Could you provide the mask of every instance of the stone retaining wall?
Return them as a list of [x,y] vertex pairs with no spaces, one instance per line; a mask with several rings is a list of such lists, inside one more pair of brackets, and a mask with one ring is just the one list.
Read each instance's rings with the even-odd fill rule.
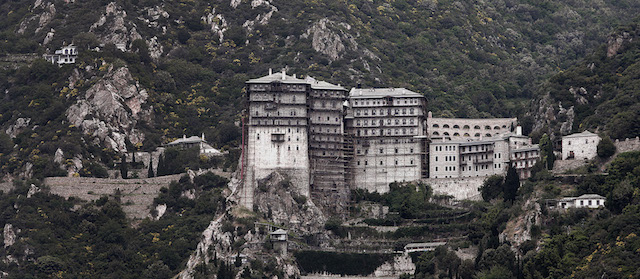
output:
[[52,193],[68,198],[73,196],[84,200],[91,201],[95,200],[104,195],[113,195],[117,188],[121,190],[122,196],[123,209],[129,218],[136,219],[143,219],[149,215],[151,206],[155,197],[159,194],[160,188],[164,187],[168,187],[171,181],[177,181],[183,174],[172,175],[159,177],[139,179],[114,179],[79,177],[53,177],[45,178],[44,184],[50,187]]
[[481,200],[482,198],[478,189],[484,182],[487,177],[484,176],[480,177],[449,178],[430,178],[421,180],[432,187],[434,194],[444,194],[453,196],[457,200],[469,199],[470,200]]

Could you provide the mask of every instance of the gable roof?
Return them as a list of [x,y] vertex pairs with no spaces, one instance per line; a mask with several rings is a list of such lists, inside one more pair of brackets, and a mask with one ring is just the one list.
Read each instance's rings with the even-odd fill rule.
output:
[[181,138],[173,141],[167,144],[168,145],[187,144],[192,143],[199,143],[204,141],[199,137],[197,136],[192,136],[188,138]]
[[588,137],[598,137],[598,135],[590,132],[586,130],[580,133],[576,133],[562,137],[565,138],[571,138]]

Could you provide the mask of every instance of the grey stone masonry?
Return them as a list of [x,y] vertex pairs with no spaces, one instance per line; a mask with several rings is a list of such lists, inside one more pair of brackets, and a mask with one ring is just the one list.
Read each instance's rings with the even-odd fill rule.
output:
[[349,104],[345,119],[345,128],[347,136],[351,139],[353,156],[349,163],[350,170],[349,183],[353,188],[361,188],[382,193],[389,191],[389,184],[396,181],[414,181],[426,177],[426,133],[424,123],[426,100],[423,95],[403,88],[353,88],[349,95]]

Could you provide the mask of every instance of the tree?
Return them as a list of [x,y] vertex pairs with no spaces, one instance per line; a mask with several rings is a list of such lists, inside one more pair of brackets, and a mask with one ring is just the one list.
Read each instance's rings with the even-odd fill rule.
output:
[[165,171],[164,154],[160,154],[159,157],[157,166],[156,171],[156,176],[161,176],[166,175]]
[[128,175],[128,166],[126,160],[126,155],[123,155],[121,160],[120,169],[121,177],[124,179],[126,179]]
[[539,147],[540,145],[541,159],[545,167],[549,170],[553,169],[554,162],[555,160],[555,156],[553,152],[553,146],[549,136],[546,133],[541,137]]
[[519,176],[515,168],[511,166],[509,166],[506,177],[505,178],[503,186],[503,196],[505,201],[513,201],[517,195],[517,191],[520,185]]
[[148,177],[150,178],[155,176],[153,169],[153,160],[151,155],[150,154],[150,158],[148,172],[147,178]]
[[2,132],[0,132],[0,152],[2,155],[6,155],[12,152],[14,147],[14,144],[12,140],[6,133]]
[[608,137],[603,137],[597,146],[597,153],[600,158],[608,158],[613,155],[616,151],[616,148],[614,144],[611,139],[607,136]]
[[488,201],[497,198],[501,196],[503,191],[503,177],[499,175],[492,175],[487,178],[484,182],[482,186],[478,189],[481,193],[483,200]]

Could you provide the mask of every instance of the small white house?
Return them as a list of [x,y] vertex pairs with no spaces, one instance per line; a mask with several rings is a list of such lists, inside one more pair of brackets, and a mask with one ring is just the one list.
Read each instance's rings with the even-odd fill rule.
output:
[[74,64],[76,60],[78,54],[77,47],[72,44],[64,47],[58,50],[56,50],[54,54],[45,54],[44,57],[47,61],[49,61],[53,64],[59,64],[57,65],[68,64]]
[[597,156],[597,146],[601,139],[597,134],[592,133],[588,131],[583,132],[574,134],[562,137],[562,160],[569,160],[573,159],[578,160],[589,160]]
[[605,203],[605,197],[595,194],[585,194],[578,197],[566,197],[561,199],[557,201],[556,207],[561,209],[576,208],[593,208],[591,209],[597,208],[604,207]]

